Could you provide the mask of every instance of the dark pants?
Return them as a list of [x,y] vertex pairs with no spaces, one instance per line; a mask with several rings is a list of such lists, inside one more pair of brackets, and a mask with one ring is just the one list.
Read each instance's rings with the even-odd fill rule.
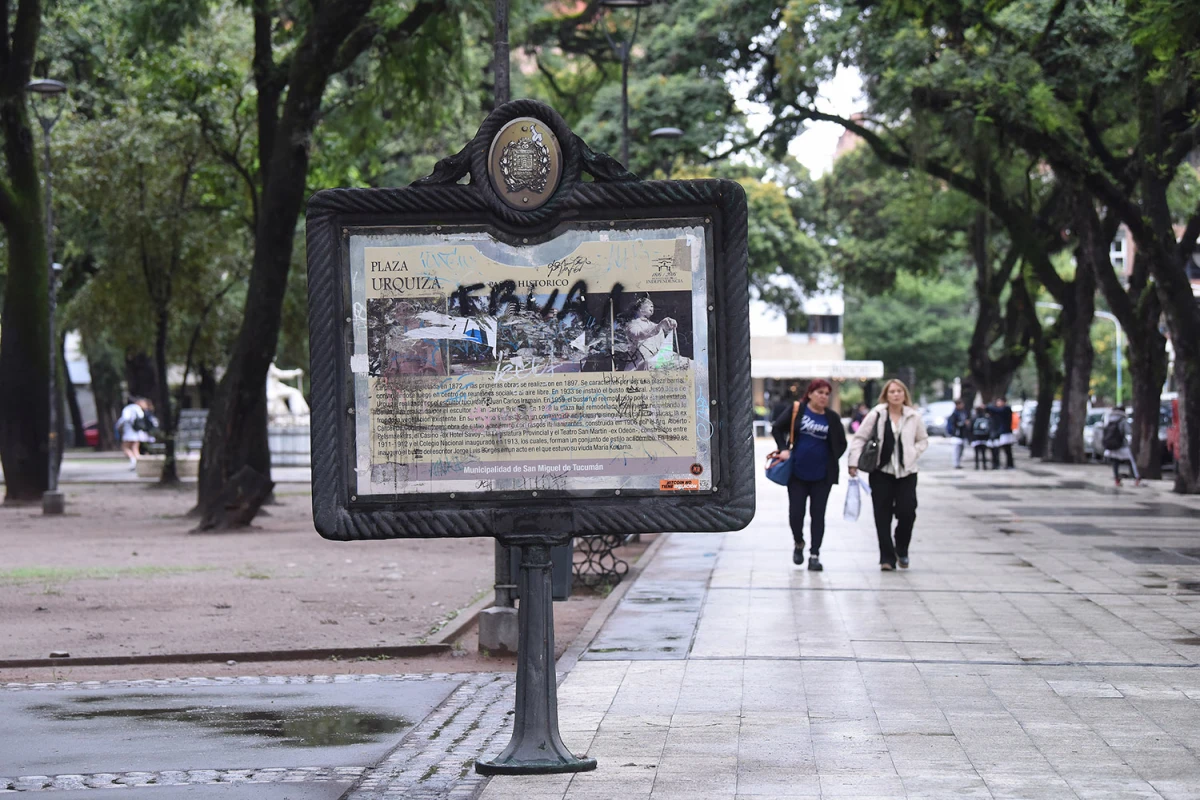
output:
[[988,449],[984,446],[973,446],[974,453],[975,469],[977,470],[982,469],[986,470],[988,466]]
[[992,449],[993,459],[993,469],[1000,469],[1000,451],[1003,450],[1006,457],[1006,465],[1009,469],[1014,467],[1012,445],[1002,445]]
[[802,549],[804,545],[803,527],[807,503],[811,519],[810,525],[811,541],[810,554],[818,557],[824,534],[826,508],[832,484],[828,479],[814,482],[805,481],[793,476],[788,482],[789,506],[789,521],[795,546]]
[[[880,563],[888,563],[895,567],[898,556],[907,559],[917,510],[917,474],[912,474],[900,479],[876,469],[870,474],[869,481],[872,492],[872,502],[880,553]],[[891,531],[893,517],[897,521],[894,546]]]

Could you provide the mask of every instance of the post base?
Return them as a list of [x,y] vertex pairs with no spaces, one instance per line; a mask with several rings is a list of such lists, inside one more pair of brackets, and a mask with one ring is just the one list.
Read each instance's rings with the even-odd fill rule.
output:
[[531,760],[527,761],[517,760],[500,760],[489,762],[475,761],[475,770],[480,775],[527,775],[573,773],[591,771],[597,769],[597,761],[593,758],[576,758],[572,756],[569,760],[561,759]]
[[60,515],[64,513],[65,509],[65,498],[64,494],[58,491],[45,491],[42,497],[42,506],[44,515]]

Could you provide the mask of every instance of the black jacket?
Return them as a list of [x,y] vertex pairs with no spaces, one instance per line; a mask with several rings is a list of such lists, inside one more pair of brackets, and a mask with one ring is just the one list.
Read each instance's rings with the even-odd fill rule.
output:
[[[826,480],[834,484],[839,482],[838,461],[847,448],[847,439],[845,429],[838,414],[831,409],[827,409],[824,415],[829,427],[829,457],[826,474]],[[780,451],[788,448],[788,429],[792,414],[792,404],[788,403],[787,407],[773,420],[772,434]],[[802,402],[796,416],[797,426],[804,414],[807,404]],[[798,430],[793,430],[791,436],[792,443],[798,439]]]
[[987,408],[987,412],[990,419],[992,428],[991,433],[992,438],[997,438],[1003,434],[1012,432],[1013,412],[1011,406],[1007,405],[999,407],[990,404]]

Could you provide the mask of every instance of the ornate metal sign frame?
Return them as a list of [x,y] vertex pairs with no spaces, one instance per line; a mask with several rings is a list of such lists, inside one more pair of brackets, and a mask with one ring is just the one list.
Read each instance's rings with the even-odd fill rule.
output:
[[[721,531],[742,529],[754,517],[754,471],[748,306],[747,213],[744,190],[733,180],[641,181],[606,155],[594,153],[549,106],[523,99],[494,110],[465,149],[439,162],[431,175],[404,189],[329,189],[313,195],[307,208],[307,236],[312,406],[313,521],[323,537],[339,540],[494,536],[509,544],[556,543],[578,535],[679,531]],[[566,227],[624,226],[702,220],[710,261],[707,273],[712,484],[711,491],[632,495],[610,492],[473,493],[459,498],[430,495],[358,498],[353,459],[355,430],[354,345],[350,250],[351,236],[399,230],[488,230],[498,240],[518,243],[545,240]],[[555,146],[549,161],[540,140],[495,146],[503,129],[526,119],[542,123]],[[544,188],[544,196],[515,200],[498,193],[495,164],[501,159],[523,196]]]

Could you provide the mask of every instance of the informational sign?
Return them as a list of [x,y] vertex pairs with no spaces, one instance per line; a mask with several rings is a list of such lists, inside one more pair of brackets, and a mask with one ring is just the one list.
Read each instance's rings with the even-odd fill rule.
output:
[[709,370],[708,236],[702,218],[642,226],[575,227],[539,244],[508,244],[483,231],[403,231],[349,236],[349,255],[355,314],[354,353],[356,484],[359,498],[443,492],[457,493],[622,490],[629,492],[711,491],[712,471]]
[[486,535],[557,542],[570,535],[677,530],[733,530],[753,516],[754,477],[750,390],[745,196],[733,181],[641,182],[606,156],[594,154],[546,105],[519,100],[493,112],[464,151],[441,161],[431,177],[405,189],[321,191],[308,202],[308,238],[312,405],[314,519],[321,534],[338,539]]

